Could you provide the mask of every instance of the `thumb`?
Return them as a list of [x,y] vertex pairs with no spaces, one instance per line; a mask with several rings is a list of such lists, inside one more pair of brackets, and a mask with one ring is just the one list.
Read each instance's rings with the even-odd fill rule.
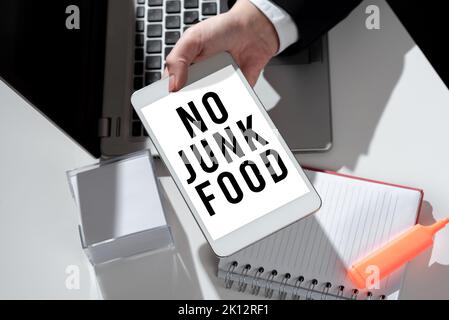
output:
[[240,67],[243,74],[249,83],[251,87],[254,87],[263,69],[263,67],[260,67],[256,66],[249,64],[251,65],[244,65]]
[[188,68],[190,65],[201,52],[202,48],[201,36],[197,35],[193,30],[189,29],[183,35],[167,57],[166,60],[166,66],[169,76],[169,91],[171,92],[180,90],[185,84],[187,80],[187,76]]

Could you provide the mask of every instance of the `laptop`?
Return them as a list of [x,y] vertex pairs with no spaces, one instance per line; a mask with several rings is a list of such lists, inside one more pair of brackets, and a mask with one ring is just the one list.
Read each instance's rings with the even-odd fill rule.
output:
[[[64,0],[52,1],[8,0],[0,2],[0,77],[51,121],[97,158],[120,155],[144,149],[153,149],[152,144],[130,103],[130,97],[133,92],[161,78],[164,66],[164,60],[184,31],[194,24],[227,10],[227,0]],[[326,36],[309,48],[295,55],[275,57],[269,64],[254,88],[292,150],[300,152],[325,151],[331,147],[332,140],[329,75],[329,65]],[[73,5],[79,9],[79,28],[67,27],[68,19],[75,19]]]

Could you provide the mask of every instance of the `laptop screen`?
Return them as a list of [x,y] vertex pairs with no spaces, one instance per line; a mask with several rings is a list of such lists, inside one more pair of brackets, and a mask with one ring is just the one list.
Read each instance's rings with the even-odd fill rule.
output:
[[[47,117],[96,157],[100,157],[100,139],[98,135],[98,121],[101,115],[103,88],[106,28],[107,0],[62,0],[54,1],[22,0],[2,0],[0,4],[0,77],[29,101]],[[76,16],[70,16],[75,11],[67,10],[69,5],[76,5],[79,9],[79,29],[70,29],[65,26],[68,18],[70,26],[76,25]]]

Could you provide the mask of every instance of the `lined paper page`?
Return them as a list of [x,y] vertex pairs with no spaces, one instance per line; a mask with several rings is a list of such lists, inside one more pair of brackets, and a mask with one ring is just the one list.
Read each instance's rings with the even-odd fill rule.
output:
[[[322,199],[322,208],[315,214],[288,227],[236,254],[220,261],[220,270],[226,270],[232,261],[238,261],[240,269],[247,263],[251,264],[253,273],[260,266],[264,266],[266,274],[277,269],[279,280],[287,273],[291,273],[292,279],[302,276],[307,280],[317,279],[320,283],[331,282],[333,286],[344,285],[347,289],[353,286],[346,276],[346,271],[349,266],[409,228],[415,224],[422,194],[417,191],[354,179],[331,174],[308,171],[308,175]],[[403,269],[383,281],[379,293],[389,295],[398,290]]]

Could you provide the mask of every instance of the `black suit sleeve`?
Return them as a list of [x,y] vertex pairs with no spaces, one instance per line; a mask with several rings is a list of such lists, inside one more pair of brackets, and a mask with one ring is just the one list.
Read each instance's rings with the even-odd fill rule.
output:
[[363,0],[340,0],[336,1],[322,0],[270,0],[274,3],[285,10],[292,18],[296,23],[300,37],[298,43],[293,47],[298,50],[308,46],[319,37],[326,33],[342,20],[349,15],[350,12],[360,4]]
[[[300,38],[298,42],[287,51],[296,51],[306,47],[313,43],[317,39],[331,29],[348,15],[356,7],[363,1],[361,0],[270,0],[274,3],[285,10],[293,19],[297,26]],[[230,0],[229,5],[233,4],[236,0]]]

